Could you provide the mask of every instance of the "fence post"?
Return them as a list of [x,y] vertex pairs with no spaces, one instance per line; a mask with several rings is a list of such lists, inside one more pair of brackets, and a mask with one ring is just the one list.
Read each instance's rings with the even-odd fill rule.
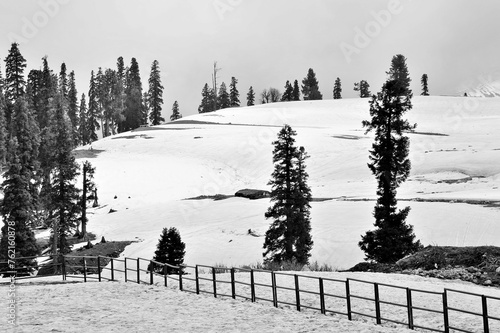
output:
[[449,333],[449,321],[448,314],[447,295],[447,290],[445,289],[442,295],[443,301],[443,311],[444,327],[444,331],[445,333]]
[[413,318],[412,299],[411,289],[410,288],[406,288],[407,300],[408,318],[408,323],[409,329],[414,329]]
[[295,285],[296,303],[297,311],[300,311],[300,295],[299,282],[299,278],[297,274],[295,274],[294,277]]
[[112,257],[111,260],[111,281],[114,281],[114,261]]
[[213,285],[213,291],[214,297],[217,297],[217,291],[216,278],[216,274],[215,267],[212,267],[212,271]]
[[66,270],[65,261],[65,257],[66,256],[62,255],[62,271],[63,281],[67,280],[66,279]]
[[196,265],[195,268],[195,278],[196,290],[196,294],[199,294],[200,293],[199,276],[199,272],[198,265]]
[[482,300],[482,303],[483,319],[484,333],[489,333],[488,313],[487,304],[487,297],[484,295],[481,296]]
[[179,282],[179,290],[182,291],[183,291],[182,276],[182,269],[181,265],[178,266]]
[[321,278],[319,278],[319,282],[320,300],[320,306],[321,312],[322,314],[326,314],[325,303],[324,286],[323,279]]
[[137,283],[140,284],[140,258],[137,258]]
[[128,281],[127,276],[127,257],[125,257],[124,260],[124,266],[125,278],[125,282],[127,282]]
[[348,320],[352,320],[351,306],[350,293],[350,289],[349,278],[347,278],[346,281],[346,300],[347,312]]
[[83,257],[83,268],[84,278],[84,282],[87,282],[86,273],[86,259],[87,258]]
[[276,307],[278,307],[277,292],[276,283],[276,279],[275,274],[272,270],[271,272],[271,282],[272,286],[273,300],[273,305]]
[[254,302],[256,301],[255,288],[254,274],[254,270],[252,268],[250,271],[250,278],[251,296],[251,301]]
[[379,287],[377,283],[374,283],[374,287],[375,305],[376,318],[376,322],[379,326],[381,323],[380,305],[379,292]]
[[164,286],[167,287],[167,269],[166,269],[167,267],[165,263],[163,266],[163,268],[164,282]]
[[153,278],[154,280],[153,274],[154,266],[152,260],[150,260],[150,266],[149,264],[150,274],[150,285],[152,285],[154,283]]
[[231,274],[231,284],[232,294],[232,298],[234,299],[236,298],[235,281],[235,271],[234,267],[232,267],[230,272]]
[[100,259],[100,255],[98,255],[97,258],[97,263],[98,277],[98,281],[101,282],[101,272]]

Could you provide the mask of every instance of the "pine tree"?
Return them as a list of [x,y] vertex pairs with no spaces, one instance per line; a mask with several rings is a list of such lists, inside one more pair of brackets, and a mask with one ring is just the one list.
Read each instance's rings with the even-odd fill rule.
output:
[[177,120],[182,118],[182,114],[179,111],[179,106],[177,101],[175,101],[172,108],[172,115],[170,116],[170,120],[173,121]]
[[12,116],[13,105],[14,105],[18,98],[24,95],[26,83],[23,73],[26,66],[26,61],[20,52],[18,43],[12,43],[8,55],[5,59],[5,78],[3,84],[4,94],[6,105],[6,110],[5,115],[7,123],[7,128],[9,128]]
[[320,91],[319,90],[319,84],[316,78],[316,76],[312,68],[309,68],[307,75],[302,81],[302,93],[304,97],[304,100],[320,100],[322,99],[322,95]]
[[116,84],[113,90],[113,111],[114,109],[113,116],[112,115],[114,126],[112,126],[112,134],[116,134],[116,130],[120,133],[124,131],[123,127],[123,123],[125,119],[124,113],[125,105],[125,71],[123,58],[119,57],[117,60],[116,81]]
[[61,94],[62,94],[64,98],[67,98],[68,96],[69,87],[68,82],[67,71],[66,64],[64,63],[62,63],[59,75],[59,90]]
[[[7,133],[7,127],[5,115],[6,106],[5,101],[3,94],[3,91],[0,84],[0,175],[3,171],[4,166],[6,166],[7,146],[7,142],[8,138]],[[0,83],[2,78],[0,72]]]
[[300,101],[300,92],[299,85],[297,80],[294,81],[292,96],[293,97],[293,101]]
[[218,101],[217,105],[219,109],[224,109],[230,107],[230,101],[229,94],[228,94],[226,86],[224,82],[222,82],[219,89],[218,100]]
[[340,99],[342,98],[341,95],[342,90],[341,85],[341,81],[339,77],[337,77],[334,84],[333,93],[333,99]]
[[68,115],[71,122],[72,128],[73,146],[75,147],[79,144],[78,133],[78,112],[79,108],[78,103],[78,93],[76,87],[75,74],[72,70],[69,75],[68,92]]
[[90,200],[95,200],[96,203],[96,198],[95,198],[97,191],[95,184],[93,181],[95,169],[89,161],[85,161],[83,164],[83,174],[82,195],[80,199],[81,209],[81,232],[78,233],[79,238],[87,239],[87,232],[86,227],[88,220],[86,216],[87,206],[87,202]]
[[94,76],[94,71],[91,71],[91,76],[90,80],[88,97],[89,99],[88,108],[86,117],[86,127],[85,131],[89,136],[89,143],[99,140],[96,132],[100,129],[100,125],[98,121],[99,117],[98,94],[96,78]]
[[[34,212],[36,208],[36,194],[35,187],[39,165],[37,159],[40,142],[38,126],[23,97],[19,97],[13,106],[12,123],[12,135],[10,139],[7,160],[8,168],[3,177],[4,181],[1,186],[4,196],[0,209],[3,220],[2,235],[0,241],[0,258],[5,259],[9,257],[9,242],[14,235],[15,258],[35,256],[41,253],[31,228],[35,224]],[[31,266],[35,260],[25,259],[16,261],[16,266]]]
[[293,99],[293,88],[289,81],[287,79],[285,86],[285,91],[283,94],[281,98],[281,101],[292,101]]
[[[153,260],[157,262],[163,263],[171,265],[176,266],[182,265],[184,261],[185,249],[185,243],[181,239],[180,233],[178,231],[175,227],[168,228],[170,229],[164,228],[163,230],[158,243]],[[148,271],[149,270],[153,269],[154,272],[160,273],[175,274],[179,273],[178,269],[168,267],[164,272],[163,266],[153,265],[153,267],[148,267]]]
[[126,85],[125,86],[125,106],[124,113],[125,119],[123,123],[123,130],[126,131],[132,130],[137,128],[144,124],[143,96],[141,80],[139,70],[139,66],[136,59],[132,58],[130,66],[126,73],[125,78]]
[[79,114],[79,118],[78,135],[79,141],[82,145],[86,145],[90,143],[91,143],[90,138],[91,135],[88,131],[87,116],[87,112],[86,99],[85,94],[82,94],[80,101]]
[[359,82],[354,83],[354,91],[359,91],[360,97],[363,98],[370,97],[371,95],[369,88],[370,87],[367,81],[363,80],[362,80],[358,83]]
[[72,153],[72,146],[71,127],[70,122],[66,115],[65,105],[63,101],[63,95],[58,95],[54,100],[52,105],[55,116],[53,125],[57,134],[56,139],[56,146],[54,154],[55,163],[52,173],[49,210],[53,213],[54,217],[51,222],[52,236],[52,254],[58,253],[63,254],[69,253],[71,249],[67,238],[71,236],[75,231],[80,218],[81,209],[79,195],[79,190],[76,186],[76,178],[79,174],[78,170],[79,168]]
[[247,106],[253,106],[255,103],[255,94],[252,86],[251,85],[247,94]]
[[375,141],[370,152],[370,162],[368,166],[377,179],[378,187],[377,193],[378,197],[374,212],[376,230],[367,231],[359,243],[360,248],[364,251],[367,260],[374,260],[380,263],[393,263],[405,256],[415,252],[421,247],[420,241],[416,241],[412,226],[405,223],[410,208],[407,207],[397,212],[396,190],[399,185],[406,180],[409,175],[411,166],[408,156],[409,152],[409,140],[403,133],[414,129],[417,125],[410,125],[402,116],[412,108],[411,100],[412,94],[409,88],[409,79],[405,61],[400,60],[405,58],[399,55],[394,57],[388,79],[382,87],[382,91],[372,98],[370,102],[370,114],[372,118],[370,121],[363,121],[363,127],[367,128],[366,132],[375,131]]
[[240,95],[238,90],[237,89],[236,84],[237,86],[238,80],[234,77],[231,78],[229,97],[230,99],[230,107],[239,107],[240,105],[239,95]]
[[428,78],[427,74],[423,74],[421,78],[422,91],[421,95],[424,96],[429,96],[428,85]]
[[388,74],[391,80],[395,81],[395,87],[393,87],[395,93],[399,96],[401,95],[410,96],[412,93],[410,89],[410,84],[411,80],[406,63],[406,59],[403,55],[399,54],[394,56],[391,62],[391,69],[385,74]]
[[159,64],[157,60],[154,60],[151,67],[151,71],[149,79],[148,101],[150,112],[149,118],[152,126],[159,125],[166,120],[161,116],[161,114],[163,101],[162,97],[164,88],[161,83]]
[[49,66],[47,56],[42,58],[43,63],[43,67],[40,78],[40,93],[39,106],[37,110],[37,118],[40,130],[42,131],[47,128],[50,122],[49,120],[50,116],[50,101],[57,93],[57,81],[54,74]]
[[198,111],[199,113],[203,113],[210,112],[214,110],[213,108],[214,104],[213,102],[214,96],[212,89],[211,90],[206,82],[202,90],[202,100],[200,106],[198,107]]
[[291,262],[303,265],[307,264],[313,243],[310,234],[309,202],[311,201],[311,193],[307,183],[308,176],[305,170],[305,160],[307,156],[302,146],[299,150],[294,144],[296,132],[290,126],[285,125],[278,135],[278,140],[273,142],[274,148],[273,155],[274,171],[268,185],[272,185],[271,196],[272,205],[265,214],[266,219],[274,219],[265,235],[264,250],[263,254],[265,263],[273,263]]

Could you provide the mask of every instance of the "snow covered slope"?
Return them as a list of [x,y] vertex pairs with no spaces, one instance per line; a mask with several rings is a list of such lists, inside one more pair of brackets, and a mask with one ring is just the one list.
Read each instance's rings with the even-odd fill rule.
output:
[[[262,261],[262,246],[269,223],[263,216],[270,203],[268,199],[251,200],[236,198],[217,201],[184,199],[203,195],[232,194],[243,188],[270,189],[267,185],[272,171],[272,142],[283,124],[290,124],[297,133],[297,145],[303,145],[311,157],[308,161],[309,182],[314,198],[332,198],[332,200],[312,203],[313,259],[344,269],[364,259],[357,245],[361,234],[372,227],[376,184],[366,164],[373,137],[371,133],[365,135],[361,122],[369,117],[368,99],[344,99],[338,100],[288,102],[230,109],[187,117],[173,123],[124,133],[103,139],[78,149],[79,162],[89,159],[96,168],[96,182],[101,206],[90,212],[89,230],[109,240],[139,240],[125,249],[125,256],[152,258],[162,228],[176,226],[186,244],[186,263],[213,264],[240,265]],[[467,204],[463,201],[500,201],[500,99],[449,97],[414,97],[414,108],[406,115],[410,122],[419,124],[415,133],[410,133],[412,169],[411,178],[398,190],[399,206],[412,206],[408,222],[414,225],[417,237],[426,245],[500,245],[498,234],[500,212],[498,208]]]

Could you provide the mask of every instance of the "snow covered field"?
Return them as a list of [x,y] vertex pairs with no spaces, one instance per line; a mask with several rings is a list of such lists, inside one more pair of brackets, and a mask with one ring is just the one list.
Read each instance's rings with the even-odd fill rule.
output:
[[[360,121],[368,118],[368,99],[344,99],[309,102],[289,102],[226,110],[183,118],[180,122],[116,135],[78,149],[79,162],[89,159],[95,167],[100,206],[90,212],[88,230],[109,240],[136,240],[122,255],[129,257],[152,258],[162,227],[177,227],[186,246],[186,264],[203,264],[244,265],[262,261],[262,246],[269,223],[263,216],[269,204],[269,199],[184,200],[202,195],[232,194],[243,188],[270,189],[267,185],[272,169],[272,142],[283,124],[288,123],[298,132],[297,143],[304,146],[311,157],[306,165],[314,198],[331,199],[312,203],[313,260],[340,268],[347,268],[363,260],[363,254],[357,246],[361,234],[372,227],[376,185],[366,165],[373,136],[364,134]],[[412,177],[398,191],[399,206],[412,206],[408,222],[414,225],[416,235],[424,245],[499,245],[500,157],[500,99],[448,97],[414,97],[414,109],[407,114],[410,121],[418,123],[417,131],[411,134]],[[356,316],[353,322],[342,316],[321,315],[318,311],[306,310],[300,313],[288,306],[276,309],[268,302],[251,303],[243,300],[215,299],[209,295],[195,295],[164,287],[121,283],[51,284],[56,278],[49,278],[47,283],[22,281],[17,287],[18,304],[17,327],[8,329],[13,332],[119,332],[147,331],[208,332],[406,332],[406,328],[388,323],[377,327],[370,318]],[[500,290],[460,282],[391,274],[351,273],[300,273],[338,279],[353,278],[439,292],[449,288],[500,297]],[[481,332],[481,321],[477,318],[455,314],[450,320],[453,325]],[[455,295],[449,305],[480,312],[480,306],[476,298]],[[415,324],[440,328],[443,323],[440,315],[415,314]],[[414,304],[439,309],[442,305],[441,298],[415,298]],[[404,303],[404,295],[381,290],[382,299]],[[373,313],[373,303],[360,301],[352,306],[361,312]],[[500,303],[491,301],[488,305],[492,316],[500,317]],[[353,293],[370,297],[372,291],[360,284]],[[404,316],[396,309],[390,309],[395,316]],[[1,285],[0,291],[3,296],[8,287]],[[309,289],[306,281],[300,288]]]
[[[365,135],[360,123],[369,116],[368,99],[351,99],[278,103],[231,109],[185,117],[180,122],[124,133],[101,140],[79,149],[80,162],[88,158],[96,168],[96,179],[101,206],[90,213],[89,230],[109,240],[138,240],[125,249],[124,256],[152,258],[162,227],[177,227],[186,246],[186,264],[237,265],[256,263],[262,260],[262,246],[269,223],[263,216],[270,204],[268,199],[250,200],[235,197],[219,201],[208,200],[183,200],[201,195],[232,194],[243,188],[270,189],[267,185],[272,171],[272,144],[282,124],[289,123],[297,132],[297,144],[305,147],[310,156],[307,166],[313,197],[333,200],[312,203],[313,260],[340,268],[347,268],[363,260],[363,254],[357,245],[361,235],[373,226],[373,210],[376,185],[367,165],[373,135]],[[399,206],[412,206],[408,222],[414,225],[416,235],[424,245],[499,245],[500,209],[469,203],[500,201],[500,131],[500,99],[490,98],[435,97],[413,97],[414,108],[407,115],[410,123],[419,123],[416,132],[410,134],[412,167],[411,178],[398,190]],[[258,237],[248,234],[250,228]]]
[[[4,326],[5,311],[2,307],[2,327],[7,327],[6,332],[222,332],[413,332],[403,326],[384,321],[382,326],[375,325],[374,319],[353,314],[353,321],[349,321],[345,315],[322,315],[319,311],[304,309],[298,313],[293,306],[284,305],[274,308],[270,302],[259,300],[255,303],[241,299],[215,298],[209,294],[196,294],[180,291],[175,287],[164,288],[159,280],[153,285],[118,282],[61,283],[59,276],[30,281],[24,280],[17,285],[18,300],[17,327]],[[367,273],[303,273],[308,275],[343,280],[350,278],[393,284],[431,291],[442,292],[444,288],[463,290],[500,297],[500,290],[481,287],[458,281],[446,281],[407,275]],[[450,325],[476,332],[482,332],[482,318],[450,312]],[[449,294],[449,306],[481,313],[481,298]],[[414,310],[414,324],[443,330],[443,315]],[[442,310],[442,301],[439,295],[420,294],[415,292],[413,298],[413,306]],[[382,317],[402,321],[407,321],[406,309],[382,304],[381,309]],[[380,287],[381,300],[405,304],[405,291]],[[374,315],[374,303],[362,300],[353,300],[352,311]],[[373,297],[371,285],[351,282],[351,294]],[[345,312],[345,300],[333,298],[326,298],[326,308]],[[488,306],[490,316],[500,317],[500,302],[490,300]],[[317,296],[302,293],[302,305],[317,306]],[[301,279],[301,290],[317,290],[316,280]],[[295,296],[293,292],[278,290],[280,300],[293,303]],[[286,276],[277,276],[278,285],[292,287],[294,279]],[[325,293],[342,294],[333,284],[325,283]],[[490,332],[500,331],[500,322],[490,320]],[[211,291],[211,281],[201,284],[201,290]],[[263,290],[256,290],[257,296],[264,298],[272,298]],[[264,275],[256,274],[256,281],[266,283]],[[219,283],[220,292],[231,294]],[[8,287],[1,285],[0,291],[3,295]],[[220,275],[218,279],[229,279],[228,275]],[[245,294],[238,285],[237,294]],[[236,276],[239,281],[243,276]],[[193,288],[186,283],[186,288]]]

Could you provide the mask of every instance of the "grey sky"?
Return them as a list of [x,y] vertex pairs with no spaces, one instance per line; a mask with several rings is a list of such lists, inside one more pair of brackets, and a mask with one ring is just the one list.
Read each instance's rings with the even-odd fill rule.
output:
[[[44,0],[36,1],[0,0],[0,58],[5,59],[12,39],[19,40],[21,51],[28,63],[28,70],[41,67],[41,58],[46,54],[53,71],[58,72],[62,61],[76,73],[79,93],[87,94],[90,71],[99,68],[114,68],[118,57],[123,56],[127,66],[132,56],[138,60],[145,90],[151,64],[155,59],[159,61],[165,90],[163,111],[165,119],[170,115],[173,102],[178,99],[182,115],[196,114],[203,85],[210,82],[213,60],[220,66],[219,81],[229,83],[232,75],[239,80],[238,87],[242,104],[246,104],[246,94],[251,84],[257,93],[271,86],[283,90],[286,80],[302,80],[311,66],[316,73],[324,99],[331,99],[335,77],[341,77],[344,97],[354,97],[353,83],[363,79],[369,82],[372,92],[379,91],[393,55],[400,53],[406,56],[415,95],[420,93],[420,78],[423,73],[428,73],[431,95],[458,94],[464,87],[477,85],[481,81],[500,78],[500,19],[500,0],[475,1],[451,0],[347,0],[343,1],[325,0],[146,0]],[[2,74],[6,69],[2,60]]]

